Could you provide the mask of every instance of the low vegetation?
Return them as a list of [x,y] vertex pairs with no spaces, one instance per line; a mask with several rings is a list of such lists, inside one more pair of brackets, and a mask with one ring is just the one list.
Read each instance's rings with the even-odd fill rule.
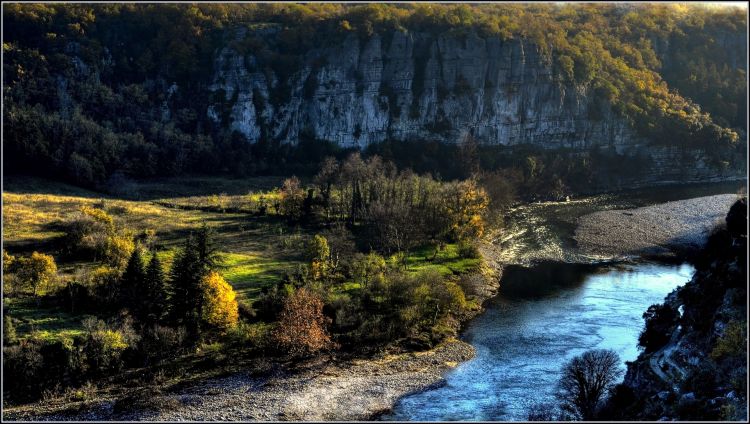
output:
[[[20,403],[59,396],[88,384],[100,384],[117,373],[147,367],[164,368],[188,355],[230,352],[244,357],[299,358],[334,350],[362,353],[385,348],[424,349],[456,334],[460,321],[480,307],[464,290],[461,276],[478,270],[481,261],[476,245],[487,230],[491,198],[478,179],[445,182],[397,168],[375,156],[365,160],[355,153],[343,161],[326,159],[316,177],[304,182],[292,176],[273,189],[225,196],[230,207],[207,195],[137,201],[110,197],[53,195],[13,192],[4,193],[4,213],[11,218],[3,263],[5,274],[5,372],[14,381],[5,392],[9,403]],[[14,220],[24,220],[24,231],[13,231]],[[138,192],[148,192],[150,183],[143,183]],[[52,231],[27,237],[35,229]]]

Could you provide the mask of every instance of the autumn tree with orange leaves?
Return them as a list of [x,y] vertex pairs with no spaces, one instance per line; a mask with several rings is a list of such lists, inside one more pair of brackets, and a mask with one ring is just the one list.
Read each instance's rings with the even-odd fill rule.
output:
[[318,295],[305,288],[300,288],[290,295],[284,302],[278,325],[273,333],[273,337],[279,347],[294,356],[312,354],[332,345],[331,339],[326,327],[328,319],[323,314],[323,301]]
[[447,189],[447,193],[445,197],[448,214],[451,219],[451,228],[453,236],[458,240],[463,240],[479,238],[484,234],[485,224],[483,217],[487,210],[489,205],[489,197],[484,188],[478,185],[474,179],[470,179],[451,184]]

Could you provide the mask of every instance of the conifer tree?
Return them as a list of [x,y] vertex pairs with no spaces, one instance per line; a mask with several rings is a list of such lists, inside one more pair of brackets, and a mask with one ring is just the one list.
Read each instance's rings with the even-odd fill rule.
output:
[[166,290],[164,273],[161,263],[155,251],[145,271],[144,288],[143,296],[144,300],[147,304],[143,318],[149,323],[155,323],[160,320],[165,308],[167,295]]
[[197,336],[200,314],[202,305],[200,281],[205,272],[199,260],[199,249],[195,239],[192,234],[187,238],[184,249],[177,253],[170,275],[171,294],[170,299],[170,309],[171,321],[175,324],[185,325],[187,329],[193,336]]
[[204,223],[195,234],[190,234],[186,240],[184,248],[176,254],[170,274],[170,281],[169,314],[170,320],[173,324],[184,325],[193,337],[197,337],[200,330],[201,312],[204,302],[201,281],[207,274],[219,267],[221,263],[218,249],[214,243],[213,238],[214,231]]
[[195,246],[199,264],[203,270],[202,276],[211,271],[215,270],[221,266],[221,259],[217,248],[214,242],[215,231],[203,222],[201,226],[196,233],[195,240]]
[[140,315],[140,311],[143,307],[143,286],[146,274],[142,257],[142,252],[140,246],[137,246],[130,255],[124,272],[120,281],[120,296],[122,305],[130,309],[136,316]]

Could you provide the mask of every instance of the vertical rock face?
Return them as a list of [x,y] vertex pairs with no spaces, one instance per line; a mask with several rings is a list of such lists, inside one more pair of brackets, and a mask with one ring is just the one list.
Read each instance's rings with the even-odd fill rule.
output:
[[[553,75],[550,64],[534,44],[522,39],[483,38],[471,33],[463,35],[396,32],[360,39],[353,35],[299,55],[298,67],[283,69],[287,76],[280,76],[256,50],[242,55],[228,43],[217,54],[211,90],[215,100],[207,114],[219,127],[235,129],[253,143],[262,139],[295,144],[301,139],[324,140],[346,147],[362,147],[386,140],[430,140],[456,144],[469,135],[484,144],[509,146],[530,145],[548,149],[567,149],[584,152],[595,148],[601,151],[642,158],[647,171],[640,177],[643,181],[672,180],[680,181],[722,179],[727,177],[709,166],[699,153],[678,148],[656,147],[637,135],[624,120],[585,89],[565,84]],[[232,35],[236,42],[258,34],[243,29]],[[264,28],[261,37],[274,37],[274,29]]]
[[[225,94],[207,113],[217,123],[221,122],[221,111],[227,111],[228,125],[254,142],[265,136],[286,143],[296,143],[301,135],[333,142],[345,147],[360,146],[389,139],[401,140],[424,139],[455,143],[470,134],[483,143],[504,145],[533,144],[545,147],[582,149],[597,145],[623,150],[641,142],[622,120],[605,107],[597,106],[587,93],[565,85],[553,78],[550,65],[542,57],[535,46],[523,40],[483,39],[472,33],[464,37],[396,32],[386,37],[375,35],[363,41],[352,35],[336,45],[308,52],[302,60],[303,64],[284,82],[266,72],[252,53],[242,55],[230,47],[223,48],[218,55],[211,90]],[[272,98],[272,91],[282,89],[282,84],[288,92],[285,99]],[[248,35],[244,30],[236,34],[239,39]]]
[[[601,419],[641,420],[747,420],[747,395],[745,390],[747,375],[746,359],[747,353],[746,339],[747,317],[746,305],[747,283],[747,198],[743,197],[732,205],[726,218],[726,228],[715,228],[705,247],[694,257],[696,272],[691,280],[666,297],[664,304],[679,314],[662,346],[652,352],[642,352],[635,361],[628,363],[628,369],[623,382],[634,394],[634,402],[628,405],[611,402],[615,410],[622,414]],[[746,330],[735,344],[728,343],[732,328]]]

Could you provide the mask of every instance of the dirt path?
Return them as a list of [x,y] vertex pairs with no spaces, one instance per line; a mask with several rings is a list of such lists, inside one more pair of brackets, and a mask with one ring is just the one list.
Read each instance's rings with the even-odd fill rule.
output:
[[677,392],[679,388],[674,379],[666,372],[663,370],[678,372],[683,379],[687,372],[674,362],[671,358],[671,354],[677,347],[676,343],[680,333],[680,328],[674,331],[668,343],[656,352],[655,351],[649,359],[649,365],[654,374]]

